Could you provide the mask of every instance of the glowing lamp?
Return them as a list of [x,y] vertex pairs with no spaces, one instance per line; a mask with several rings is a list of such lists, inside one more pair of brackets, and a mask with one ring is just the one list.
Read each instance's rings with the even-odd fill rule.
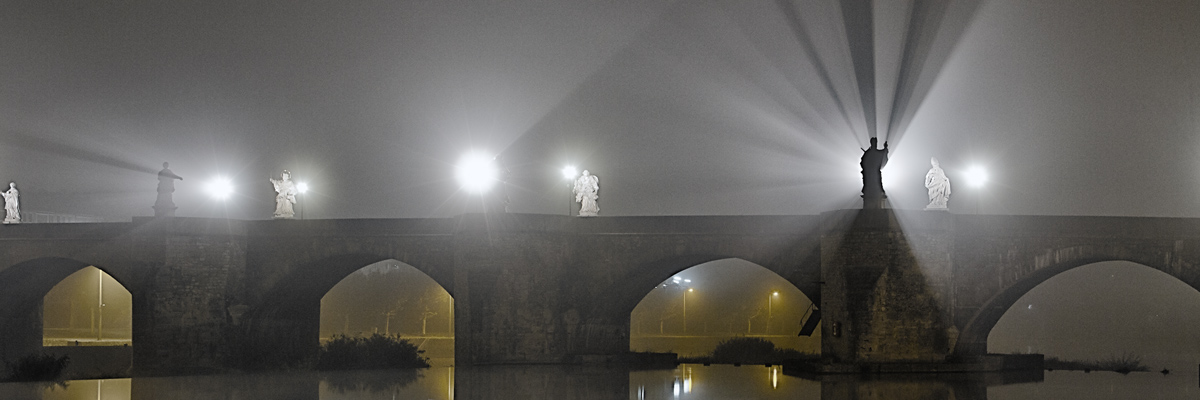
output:
[[455,176],[462,189],[473,194],[481,194],[486,192],[495,184],[498,179],[498,170],[493,157],[478,151],[473,151],[464,155],[460,158],[455,170]]
[[229,198],[234,191],[233,183],[227,178],[218,176],[209,182],[205,187],[205,192],[207,193],[215,199],[220,200],[225,200]]
[[984,186],[988,180],[988,172],[982,167],[977,165],[969,168],[966,172],[966,176],[967,184],[972,187],[979,188]]
[[578,171],[576,167],[571,165],[564,167],[561,171],[564,179],[569,180],[574,180],[578,175]]

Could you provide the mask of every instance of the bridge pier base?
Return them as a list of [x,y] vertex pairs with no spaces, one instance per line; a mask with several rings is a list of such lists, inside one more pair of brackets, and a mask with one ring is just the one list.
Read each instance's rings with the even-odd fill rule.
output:
[[927,213],[908,215],[902,220],[890,209],[845,210],[828,214],[829,229],[822,239],[822,351],[824,364],[835,370],[874,370],[886,365],[896,366],[948,363],[958,332],[952,322],[949,290],[951,283],[953,236],[953,222],[949,213]]
[[232,305],[240,303],[239,296],[246,263],[246,238],[236,226],[211,226],[202,221],[168,218],[143,224],[134,239],[161,257],[151,268],[155,272],[135,295],[133,311],[133,363],[135,375],[172,375],[224,371],[232,367],[235,351],[236,335],[228,309]]

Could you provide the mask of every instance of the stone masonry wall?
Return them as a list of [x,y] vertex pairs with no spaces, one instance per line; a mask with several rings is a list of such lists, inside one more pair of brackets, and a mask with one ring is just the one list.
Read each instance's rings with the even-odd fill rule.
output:
[[240,280],[245,268],[245,239],[237,236],[176,234],[165,237],[166,247],[165,262],[155,275],[145,294],[147,307],[137,318],[145,318],[151,321],[135,338],[134,367],[143,374],[190,372],[224,369],[233,347],[228,306],[238,303],[231,298],[231,284]]
[[827,233],[822,245],[822,272],[825,285],[821,305],[823,312],[823,355],[837,363],[940,362],[949,354],[955,334],[951,324],[948,292],[951,269],[949,250],[953,246],[950,232],[943,229],[950,224],[943,215],[920,215],[921,223],[902,225],[889,210],[863,210],[858,215],[848,216],[833,230]]

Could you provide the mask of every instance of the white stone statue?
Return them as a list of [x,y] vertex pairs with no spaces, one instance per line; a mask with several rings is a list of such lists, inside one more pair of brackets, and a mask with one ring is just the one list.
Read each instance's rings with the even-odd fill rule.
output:
[[3,224],[19,224],[21,220],[19,206],[19,191],[17,190],[15,182],[10,182],[10,186],[8,190],[4,192],[0,192],[3,196],[5,204],[5,209],[6,215],[3,221]]
[[581,203],[581,207],[579,213],[579,217],[593,217],[598,215],[599,209],[597,202],[599,186],[598,185],[598,177],[591,175],[588,170],[584,170],[581,176],[575,180],[573,188],[575,195],[575,201]]
[[928,172],[925,178],[925,186],[928,191],[928,195],[930,202],[925,209],[946,211],[949,198],[951,194],[951,189],[950,182],[948,178],[940,167],[937,158],[931,158],[931,163],[932,167]]
[[293,205],[296,201],[297,189],[295,185],[290,179],[290,171],[284,170],[281,174],[281,179],[270,179],[277,193],[276,200],[276,208],[274,214],[274,219],[290,219],[294,217],[294,212]]

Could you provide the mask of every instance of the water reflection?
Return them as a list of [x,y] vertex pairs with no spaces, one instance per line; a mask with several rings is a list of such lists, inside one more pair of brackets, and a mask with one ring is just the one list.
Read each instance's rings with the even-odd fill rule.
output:
[[673,370],[635,371],[628,373],[630,390],[627,398],[642,400],[669,399],[735,399],[744,398],[767,399],[792,399],[796,398],[817,399],[821,397],[822,385],[820,381],[784,375],[780,367],[715,365],[707,366],[684,364]]
[[837,375],[819,377],[821,384],[821,400],[851,400],[884,398],[902,400],[911,399],[984,400],[988,398],[988,387],[1002,385],[1033,383],[1042,382],[1044,378],[1043,371],[970,374],[965,373],[945,374],[923,374],[915,375],[893,374],[864,377]]
[[996,400],[1085,398],[1094,399],[1115,399],[1141,395],[1162,399],[1195,398],[1200,392],[1195,386],[1195,371],[1188,375],[1091,373],[1062,371],[1043,373],[1007,374],[889,375],[870,377],[846,376],[790,376],[777,367],[716,365],[706,366],[685,364],[673,369],[638,371],[616,368],[544,365],[531,366],[437,367],[416,371],[363,371],[328,373],[314,372],[68,381],[62,384],[0,384],[0,399],[107,400],[131,400],[177,398],[270,399],[469,399],[548,398],[567,400],[618,399],[686,399],[707,400],[753,398],[758,399],[783,399],[864,400],[871,399]]

